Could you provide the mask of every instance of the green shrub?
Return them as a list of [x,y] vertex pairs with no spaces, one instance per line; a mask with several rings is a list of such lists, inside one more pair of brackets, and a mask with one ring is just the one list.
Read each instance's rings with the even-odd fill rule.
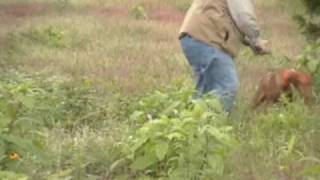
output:
[[34,41],[50,47],[54,47],[58,48],[62,47],[66,47],[69,45],[67,45],[65,32],[60,28],[55,27],[51,26],[49,26],[42,29],[34,29],[29,32],[30,33],[25,33],[24,35]]
[[[39,91],[30,87],[31,85],[27,82],[19,83],[12,79],[6,79],[5,77],[1,77],[0,86],[0,120],[0,152],[6,156],[0,157],[0,169],[4,169],[9,168],[18,164],[22,157],[29,155],[29,153],[34,154],[41,155],[41,152],[44,148],[44,137],[38,132],[42,122],[38,121],[36,117],[29,116],[30,114],[36,106],[36,101],[35,100],[39,92]],[[15,156],[17,157],[10,157]]]
[[0,171],[0,179],[9,180],[28,180],[28,177],[22,174],[18,174],[13,172],[7,171]]
[[294,17],[299,24],[304,34],[307,38],[310,41],[319,40],[320,34],[320,20],[319,22],[320,14],[320,2],[317,0],[302,0],[302,1],[306,8],[306,10],[305,14],[303,14],[295,15]]
[[34,28],[32,28],[25,32],[21,32],[20,34],[16,34],[15,37],[21,40],[28,40],[25,42],[37,45],[47,46],[49,48],[72,48],[81,46],[83,43],[83,38],[79,37],[77,33],[78,32],[71,32],[71,30],[60,26],[52,25],[49,25],[45,26],[41,26]]
[[248,112],[244,119],[237,119],[232,123],[238,138],[241,143],[235,151],[229,158],[227,162],[227,166],[231,172],[227,179],[245,179],[249,179],[249,177],[253,177],[257,179],[280,179],[284,177],[291,179],[315,179],[319,178],[319,171],[316,170],[319,165],[319,156],[318,147],[313,145],[320,136],[318,118],[318,114],[309,107],[304,105],[303,100],[296,96],[294,103],[290,103],[284,100],[282,105],[277,105],[270,107],[267,112],[254,114]]
[[316,89],[319,93],[320,87],[320,45],[320,41],[318,41],[313,43],[312,43],[307,46],[304,51],[299,57],[299,68],[312,74],[314,78],[314,84],[316,88]]
[[140,5],[136,5],[138,6],[134,6],[131,10],[131,15],[136,19],[147,19],[148,17],[147,13],[144,7]]
[[[93,95],[94,91],[89,82],[85,80],[78,83],[60,79],[56,77],[51,78],[47,78],[39,76],[30,76],[23,74],[14,72],[6,75],[2,75],[0,79],[0,152],[0,169],[18,170],[20,165],[24,164],[24,159],[32,155],[36,160],[45,159],[45,151],[47,150],[46,137],[44,131],[53,128],[60,127],[71,131],[78,129],[77,127],[90,124],[99,125],[96,121],[104,117],[105,107],[104,103],[100,104],[97,96]],[[12,153],[15,156],[11,157]]]
[[[116,162],[114,166],[117,166],[119,162],[126,161],[129,173],[134,177],[139,178],[146,176],[156,178],[183,179],[203,179],[215,177],[220,177],[225,173],[224,166],[225,157],[236,147],[237,142],[233,135],[232,127],[227,125],[226,117],[218,100],[213,98],[198,99],[198,100],[193,99],[191,91],[187,89],[179,89],[181,90],[170,92],[156,92],[143,98],[138,103],[137,111],[132,114],[130,118],[133,124],[138,125],[137,130],[124,142],[123,151],[126,157]],[[119,174],[124,174],[120,170]]]

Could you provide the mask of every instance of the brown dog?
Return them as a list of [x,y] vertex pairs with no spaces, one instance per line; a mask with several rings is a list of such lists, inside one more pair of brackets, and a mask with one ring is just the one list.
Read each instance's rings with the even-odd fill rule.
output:
[[313,81],[311,75],[291,69],[283,69],[275,72],[270,72],[263,76],[261,80],[256,94],[254,98],[253,107],[255,108],[263,104],[269,104],[278,102],[282,94],[284,94],[291,98],[294,89],[298,91],[304,98],[305,102],[309,102],[312,97]]

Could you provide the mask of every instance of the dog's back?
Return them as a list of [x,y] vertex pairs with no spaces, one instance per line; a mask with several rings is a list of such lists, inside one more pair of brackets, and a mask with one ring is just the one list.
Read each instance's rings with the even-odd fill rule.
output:
[[269,104],[274,103],[278,101],[282,94],[291,95],[293,90],[293,89],[297,89],[302,96],[303,96],[306,101],[308,101],[312,98],[312,94],[313,84],[311,75],[291,69],[282,69],[282,70],[270,72],[267,73],[261,78],[258,89],[254,98],[253,103],[253,107],[255,108],[259,106],[264,103]]
[[279,87],[280,80],[279,79],[276,72],[268,72],[268,73],[264,75],[261,79],[259,83],[258,89],[254,98],[254,107],[256,107],[264,103],[268,103],[266,104],[272,103],[277,101],[280,96],[281,92],[281,90]]

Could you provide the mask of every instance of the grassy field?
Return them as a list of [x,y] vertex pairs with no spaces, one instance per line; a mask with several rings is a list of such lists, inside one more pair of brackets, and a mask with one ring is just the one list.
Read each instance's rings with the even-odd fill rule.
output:
[[191,98],[193,88],[191,71],[181,51],[177,35],[190,0],[22,0],[0,0],[0,175],[0,179],[118,179],[173,179],[288,180],[315,180],[320,178],[320,136],[319,105],[315,104],[311,107],[306,107],[298,98],[296,103],[288,103],[286,107],[276,106],[266,113],[252,112],[248,109],[258,78],[269,69],[284,67],[296,67],[298,58],[307,44],[291,16],[301,8],[295,1],[257,0],[257,12],[264,36],[272,42],[272,55],[256,57],[249,49],[243,49],[236,61],[241,82],[236,111],[229,117],[225,117],[216,102],[210,99],[195,103]]

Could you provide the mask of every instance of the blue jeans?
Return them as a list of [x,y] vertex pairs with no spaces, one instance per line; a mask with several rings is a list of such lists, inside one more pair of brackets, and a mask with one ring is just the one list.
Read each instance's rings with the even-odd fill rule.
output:
[[219,49],[208,45],[205,43],[198,41],[187,35],[180,40],[183,51],[187,59],[193,70],[195,76],[196,82],[196,88],[198,92],[198,96],[201,96],[205,94],[212,94],[218,96],[227,112],[230,112],[234,106],[237,92],[239,84],[238,76],[236,70],[234,62],[231,56]]

